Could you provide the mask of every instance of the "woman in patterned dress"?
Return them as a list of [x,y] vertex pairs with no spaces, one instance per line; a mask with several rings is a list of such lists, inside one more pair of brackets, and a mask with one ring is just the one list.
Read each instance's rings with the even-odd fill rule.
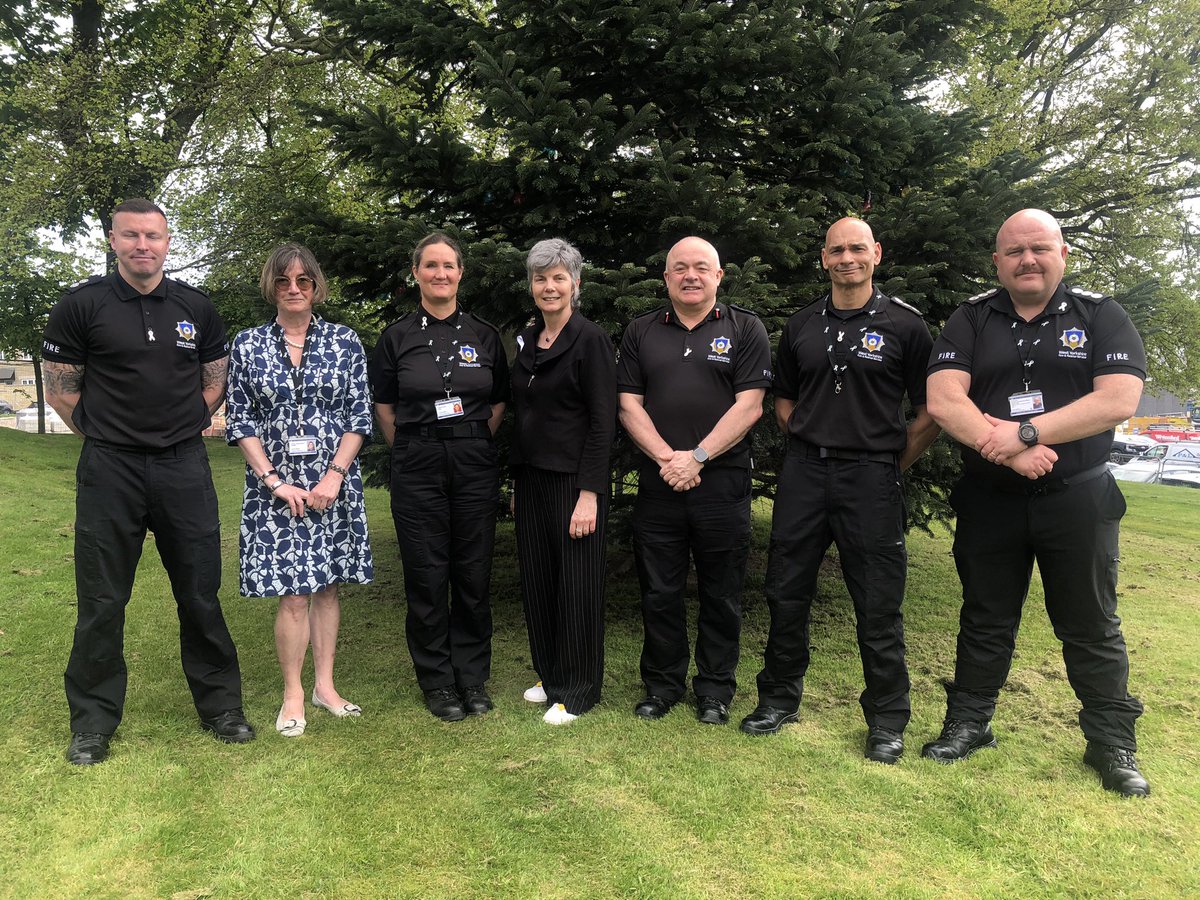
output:
[[312,310],[327,297],[327,283],[312,253],[298,244],[285,244],[273,251],[262,271],[260,286],[264,298],[277,309],[272,322],[239,333],[231,346],[226,440],[239,446],[247,462],[240,540],[240,591],[247,597],[280,597],[275,626],[276,646],[284,681],[283,701],[275,726],[284,737],[300,736],[306,727],[302,670],[308,644],[312,644],[315,679],[311,702],[339,717],[360,715],[362,709],[339,694],[332,677],[340,614],[337,584],[371,582],[373,569],[357,454],[371,431],[371,404],[364,351],[354,330],[319,319]]

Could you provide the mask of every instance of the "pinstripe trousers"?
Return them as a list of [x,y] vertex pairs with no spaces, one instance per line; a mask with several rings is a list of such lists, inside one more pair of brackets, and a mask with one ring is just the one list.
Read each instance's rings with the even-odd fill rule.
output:
[[570,714],[582,714],[600,701],[604,663],[604,612],[606,557],[605,528],[609,503],[607,493],[597,496],[597,530],[588,537],[572,540],[567,531],[579,494],[576,475],[523,466],[516,481],[515,520],[520,576],[532,661],[551,704],[562,703]]

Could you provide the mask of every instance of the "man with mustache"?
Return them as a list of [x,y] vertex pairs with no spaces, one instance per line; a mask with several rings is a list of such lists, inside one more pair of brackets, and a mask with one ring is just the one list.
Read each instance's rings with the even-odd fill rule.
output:
[[924,747],[921,755],[948,764],[997,743],[990,726],[999,691],[1009,673],[1020,617],[1035,560],[1042,577],[1047,613],[1062,644],[1067,676],[1081,704],[1079,724],[1088,742],[1083,761],[1099,773],[1104,787],[1127,796],[1148,796],[1150,787],[1135,763],[1135,721],[1144,708],[1127,690],[1128,658],[1116,608],[1119,521],[1125,511],[1125,500],[1106,466],[1114,426],[1136,412],[1145,376],[1144,346],[1125,311],[1110,298],[1062,283],[1069,249],[1055,219],[1044,211],[1027,209],[1010,216],[999,229],[993,258],[1001,287],[969,299],[952,314],[934,347],[929,369],[928,402],[931,415],[962,444],[963,473],[950,498],[958,517],[953,552],[963,588],[955,678],[947,687],[948,705],[942,734]]
[[[809,621],[820,564],[831,543],[835,543],[857,619],[857,634],[865,685],[860,702],[868,727],[865,758],[892,765],[901,757],[910,710],[902,612],[907,563],[904,533],[907,520],[900,474],[917,460],[940,431],[925,409],[925,371],[932,340],[918,310],[874,287],[873,274],[883,252],[866,221],[845,217],[829,228],[820,258],[831,279],[831,293],[792,316],[782,332],[777,353],[776,419],[788,442],[775,499],[766,583],[771,625],[763,669],[758,675],[759,705],[740,725],[748,735],[769,734],[796,720],[810,658]],[[906,393],[915,415],[907,424],[902,405]]]

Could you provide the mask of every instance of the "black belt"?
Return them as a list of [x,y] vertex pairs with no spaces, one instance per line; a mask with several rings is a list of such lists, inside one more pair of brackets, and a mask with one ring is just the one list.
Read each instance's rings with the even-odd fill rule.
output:
[[862,462],[877,462],[893,464],[897,462],[898,456],[893,452],[873,452],[821,447],[791,436],[791,446],[807,458],[843,460]]
[[1001,492],[1035,496],[1060,492],[1070,487],[1085,483],[1101,476],[1109,470],[1107,464],[1100,464],[1069,477],[1057,478],[1031,483],[1027,485],[994,483],[993,488]]
[[462,423],[446,424],[411,425],[397,426],[396,435],[427,437],[440,440],[466,438],[492,438],[492,433],[485,422],[463,422]]
[[97,447],[113,451],[135,454],[156,455],[177,455],[181,452],[202,444],[204,439],[198,435],[191,438],[185,439],[174,444],[163,447],[121,444],[88,437],[88,442]]

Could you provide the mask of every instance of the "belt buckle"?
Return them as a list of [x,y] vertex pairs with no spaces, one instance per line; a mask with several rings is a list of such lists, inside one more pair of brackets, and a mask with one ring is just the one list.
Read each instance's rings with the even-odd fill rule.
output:
[[436,425],[434,428],[434,435],[437,439],[446,440],[454,437],[454,426],[450,425]]

